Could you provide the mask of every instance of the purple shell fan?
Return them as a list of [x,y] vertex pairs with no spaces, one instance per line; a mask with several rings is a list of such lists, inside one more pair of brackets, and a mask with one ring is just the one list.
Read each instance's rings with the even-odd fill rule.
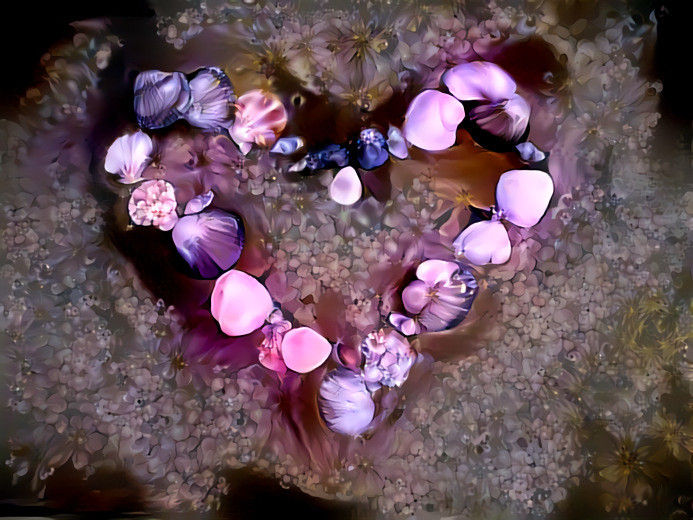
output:
[[348,369],[339,368],[327,374],[321,385],[319,392],[320,396],[319,403],[322,415],[328,426],[332,431],[346,435],[359,435],[367,429],[374,416],[375,406],[362,376]]
[[239,260],[244,244],[244,228],[240,218],[228,212],[218,209],[207,209],[199,214],[182,216],[174,228],[172,234],[177,250],[199,277],[207,279],[215,278],[232,267]]
[[228,127],[233,119],[233,107],[232,103],[235,99],[233,88],[230,80],[222,70],[214,67],[200,69],[190,83],[191,103],[184,117],[192,126],[210,130],[217,130]]
[[179,72],[169,73],[155,70],[141,72],[136,78],[134,88],[134,107],[139,126],[148,129],[156,129],[168,126],[180,118],[182,113],[187,109],[191,101],[190,88],[185,76]]
[[478,291],[478,284],[470,272],[457,263],[438,260],[428,260],[419,265],[416,272],[418,280],[413,281],[402,291],[402,299],[406,310],[413,315],[418,315],[417,320],[423,332],[432,332],[445,330],[453,327],[458,324],[466,317],[476,295]]

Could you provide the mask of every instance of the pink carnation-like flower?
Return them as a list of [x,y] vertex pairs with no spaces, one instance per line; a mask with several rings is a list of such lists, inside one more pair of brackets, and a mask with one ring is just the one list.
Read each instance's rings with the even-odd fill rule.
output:
[[281,346],[284,335],[292,328],[291,323],[283,318],[281,311],[275,310],[269,316],[267,324],[261,328],[264,338],[259,348],[259,361],[265,367],[280,373],[285,373],[287,369],[282,356],[282,350]]
[[416,357],[416,353],[412,350],[408,341],[400,334],[394,331],[387,332],[381,330],[371,333],[366,337],[361,346],[361,350],[365,360],[363,369],[364,379],[370,391],[375,391],[380,384],[391,387],[402,385],[407,377]]
[[172,229],[178,220],[178,216],[176,212],[177,204],[173,184],[163,180],[151,180],[143,183],[134,190],[131,196],[128,207],[129,213],[132,220],[136,225],[148,226],[152,225],[162,230],[167,231]]
[[260,90],[252,90],[238,98],[236,103],[237,109],[235,120],[229,131],[230,136],[238,145],[242,153],[247,154],[250,150],[253,143],[265,147],[271,147],[287,123],[287,113],[280,99],[274,94]]

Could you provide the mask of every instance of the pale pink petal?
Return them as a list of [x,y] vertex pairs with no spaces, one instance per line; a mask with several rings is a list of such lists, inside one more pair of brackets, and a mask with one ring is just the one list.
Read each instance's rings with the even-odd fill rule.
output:
[[363,189],[360,179],[355,169],[351,166],[347,166],[339,171],[335,176],[329,188],[329,192],[332,199],[338,203],[344,205],[352,205],[360,199]]
[[499,66],[489,62],[478,61],[462,64],[454,67],[445,72],[442,79],[452,95],[463,101],[476,101],[487,100],[495,102],[510,98],[516,92],[516,84],[508,74]]
[[511,253],[511,246],[507,232],[503,225],[500,221],[482,221],[473,224],[466,228],[453,242],[456,254],[463,255],[470,262],[476,265],[495,264],[502,264],[508,261]]
[[444,283],[450,280],[450,279],[455,273],[459,271],[459,267],[457,263],[434,259],[422,262],[417,269],[416,274],[419,279],[427,283],[430,287],[434,287],[438,283]]
[[308,327],[301,327],[290,330],[285,334],[281,345],[284,362],[289,369],[299,373],[306,373],[311,371],[323,364],[329,356],[332,350],[331,344],[324,337]]
[[547,173],[539,170],[512,170],[502,174],[496,188],[496,197],[499,209],[503,218],[520,227],[530,227],[538,223],[546,211],[554,190],[552,179]]
[[224,274],[216,282],[211,297],[211,313],[219,324],[222,331],[229,336],[240,336],[248,334],[261,327],[273,309],[273,303],[270,295],[266,288],[253,277],[241,271],[231,270]]
[[110,173],[120,176],[120,182],[127,184],[131,184],[140,180],[143,171],[153,150],[153,146],[151,138],[145,133],[139,131],[134,134],[122,136],[115,140],[109,148],[106,155],[104,167]]
[[407,311],[413,314],[417,314],[429,303],[430,299],[431,287],[425,282],[418,280],[413,280],[402,292],[402,301]]
[[214,194],[211,190],[207,192],[197,196],[191,199],[186,205],[184,211],[184,215],[188,215],[192,214],[199,213],[210,205],[214,198]]
[[403,129],[404,137],[414,145],[425,150],[433,151],[447,149],[455,143],[457,126],[461,123],[465,116],[464,108],[460,102],[450,95],[433,90],[425,90],[414,98],[408,108]]

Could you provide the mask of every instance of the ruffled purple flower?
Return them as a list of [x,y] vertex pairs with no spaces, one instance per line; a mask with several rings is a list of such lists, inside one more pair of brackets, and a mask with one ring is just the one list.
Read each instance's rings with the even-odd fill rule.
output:
[[456,263],[439,260],[427,260],[418,266],[416,273],[418,279],[410,283],[402,292],[402,298],[404,306],[408,313],[415,315],[422,332],[431,332],[445,330],[457,325],[466,317],[478,290],[478,286],[472,274]]
[[179,72],[168,73],[157,70],[151,70],[140,73],[136,78],[134,88],[134,107],[139,126],[148,129],[158,129],[169,125],[179,119],[189,106],[191,101],[190,87],[184,75]]
[[381,384],[390,387],[401,386],[408,377],[409,371],[416,358],[416,353],[410,346],[409,342],[399,332],[379,330],[368,335],[361,345],[361,350],[364,360],[363,373],[368,389],[374,392]]
[[226,74],[220,68],[211,67],[201,69],[189,83],[190,89],[191,103],[184,115],[185,119],[193,126],[204,129],[217,130],[228,127],[233,119],[233,102],[235,98],[231,82]]
[[219,209],[207,209],[198,214],[182,216],[173,229],[172,237],[178,251],[194,271],[201,277],[207,279],[215,278],[235,265],[239,258],[243,249],[245,234],[243,224],[240,218],[235,215]]
[[389,156],[386,142],[384,136],[377,130],[372,128],[362,130],[356,144],[356,158],[361,168],[368,170],[374,169],[380,167],[388,160]]
[[321,385],[319,392],[319,405],[322,416],[330,429],[340,434],[356,436],[366,431],[374,416],[375,406],[362,376],[348,369],[341,367],[327,374]]
[[131,184],[137,182],[141,179],[143,172],[149,162],[153,147],[152,139],[142,131],[138,131],[132,134],[122,136],[118,138],[112,143],[107,152],[104,166],[107,172],[120,176],[119,181],[125,184]]
[[176,212],[177,204],[173,184],[163,180],[152,180],[144,182],[133,191],[128,206],[129,213],[132,220],[136,225],[153,226],[165,231],[171,230],[179,220]]

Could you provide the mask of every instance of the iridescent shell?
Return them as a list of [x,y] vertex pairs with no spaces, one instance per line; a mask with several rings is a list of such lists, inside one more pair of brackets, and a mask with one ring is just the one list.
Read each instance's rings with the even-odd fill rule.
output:
[[206,209],[200,213],[181,217],[172,232],[173,241],[178,251],[199,277],[206,279],[213,279],[233,267],[240,257],[243,248],[245,235],[242,221],[239,217],[219,209]]
[[190,87],[184,75],[179,72],[168,73],[157,70],[151,70],[140,73],[136,78],[134,88],[134,108],[139,126],[148,129],[156,129],[168,126],[180,118],[188,108],[191,102]]
[[235,98],[232,84],[227,75],[220,68],[208,67],[199,70],[195,76],[189,82],[191,98],[191,103],[184,115],[185,119],[193,126],[210,130],[217,130],[228,127],[232,123],[234,113],[233,102]]

